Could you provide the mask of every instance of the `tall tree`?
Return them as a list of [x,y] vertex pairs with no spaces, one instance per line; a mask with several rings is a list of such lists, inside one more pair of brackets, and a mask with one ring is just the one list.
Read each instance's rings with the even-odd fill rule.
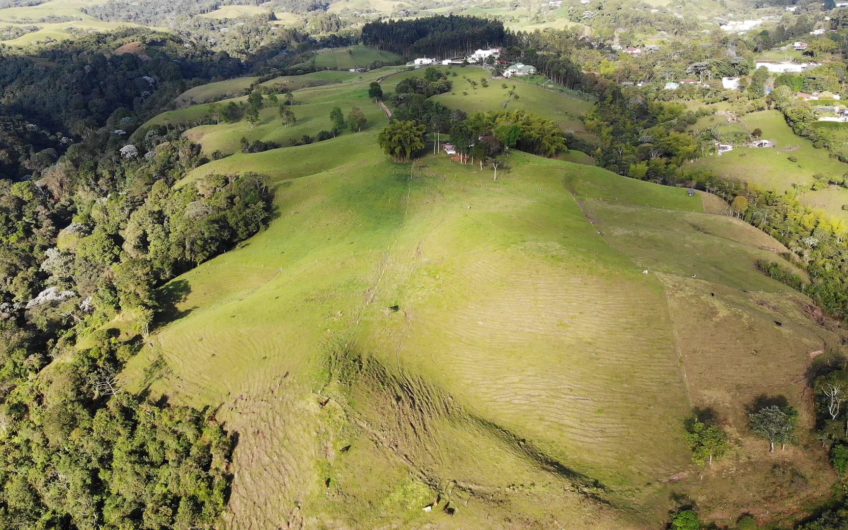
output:
[[331,110],[330,115],[330,119],[332,124],[334,135],[337,134],[344,128],[345,122],[344,116],[340,107],[334,106]]
[[762,408],[756,412],[749,415],[750,421],[750,427],[752,431],[769,441],[770,447],[770,452],[774,452],[774,445],[779,442],[785,449],[785,445],[794,441],[794,432],[797,421],[797,411],[791,406],[782,407],[775,405],[771,405]]
[[369,88],[369,98],[372,98],[376,100],[383,98],[383,92],[380,84],[376,81],[370,83]]
[[713,459],[723,456],[726,452],[728,448],[728,443],[726,435],[718,426],[705,423],[695,419],[688,427],[686,437],[692,451],[692,457],[694,462],[702,467],[712,463]]
[[394,121],[380,132],[377,139],[380,146],[384,151],[388,155],[398,162],[405,162],[410,160],[416,151],[423,149],[425,145],[424,140],[425,126],[411,120],[406,121]]
[[362,127],[367,123],[367,119],[362,110],[358,107],[353,107],[353,108],[348,115],[348,123],[350,130],[356,132],[361,131]]

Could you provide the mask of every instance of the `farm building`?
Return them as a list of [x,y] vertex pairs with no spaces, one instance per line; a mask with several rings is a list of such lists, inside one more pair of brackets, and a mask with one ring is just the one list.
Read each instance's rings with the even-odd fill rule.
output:
[[434,64],[437,60],[430,58],[416,58],[412,63],[416,66],[430,65]]
[[760,139],[750,143],[749,146],[753,148],[770,148],[774,147],[774,143],[768,140]]
[[636,56],[641,56],[643,52],[641,48],[633,47],[628,47],[623,50],[623,52],[635,57]]
[[793,46],[794,50],[799,51],[804,51],[806,50],[808,46],[806,42],[798,41],[797,41],[793,43]]
[[728,152],[733,150],[733,146],[729,144],[724,144],[716,142],[716,145],[718,149],[718,153],[719,155],[723,153]]
[[456,155],[456,150],[454,145],[448,143],[444,143],[442,147],[446,154],[451,156]]
[[679,88],[679,84],[674,82],[667,82],[665,85],[664,89],[669,90],[675,90]]

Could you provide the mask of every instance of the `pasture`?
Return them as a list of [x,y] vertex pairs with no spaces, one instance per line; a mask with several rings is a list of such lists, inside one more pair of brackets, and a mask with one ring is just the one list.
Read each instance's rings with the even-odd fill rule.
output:
[[[236,154],[201,166],[179,184],[187,187],[206,174],[254,171],[268,175],[276,197],[269,227],[238,247],[179,277],[161,289],[167,316],[122,376],[127,386],[171,401],[214,408],[228,427],[240,432],[233,463],[236,473],[226,519],[231,528],[275,528],[308,520],[366,529],[391,522],[416,528],[544,527],[553,519],[569,522],[569,528],[657,528],[666,517],[673,495],[707,495],[698,502],[704,513],[723,523],[722,514],[769,509],[774,514],[827,490],[826,460],[791,450],[780,459],[808,478],[802,487],[759,496],[755,487],[739,495],[734,484],[769,483],[772,457],[745,429],[744,406],[756,392],[783,393],[802,410],[802,422],[810,422],[809,403],[798,392],[810,351],[835,338],[805,314],[807,299],[759,273],[755,259],[770,259],[791,267],[778,253],[784,250],[774,239],[732,218],[705,213],[717,210],[710,197],[688,197],[685,190],[631,180],[585,164],[512,152],[496,183],[491,170],[453,162],[444,155],[425,155],[414,164],[392,164],[375,145],[386,116],[367,98],[367,86],[379,73],[350,76],[342,83],[296,89],[293,109],[300,121],[290,132],[265,108],[257,127],[241,123],[199,127],[185,133],[210,150],[236,145],[241,137],[282,138],[329,126],[329,107],[359,105],[368,115],[369,127],[330,140],[253,154]],[[693,407],[715,407],[734,437],[734,454],[702,479],[691,463],[681,424]],[[586,102],[552,93],[547,112],[579,112]],[[480,87],[475,111],[501,108],[503,96],[483,97]],[[453,510],[425,512],[421,508],[439,499]],[[408,72],[387,79],[386,92]],[[509,104],[534,105],[532,95]]]

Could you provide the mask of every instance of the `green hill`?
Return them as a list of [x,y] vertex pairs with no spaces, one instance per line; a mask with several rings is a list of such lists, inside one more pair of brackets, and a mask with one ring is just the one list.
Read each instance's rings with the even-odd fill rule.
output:
[[[430,154],[412,165],[391,163],[377,148],[376,135],[387,118],[365,95],[368,79],[356,77],[345,83],[297,90],[295,112],[327,123],[328,105],[361,105],[371,124],[363,131],[308,145],[231,156],[199,167],[181,185],[188,186],[204,174],[256,171],[269,175],[275,192],[275,217],[266,231],[164,286],[161,293],[174,303],[170,316],[123,375],[128,386],[174,402],[210,407],[239,436],[234,455],[234,482],[225,520],[231,528],[272,528],[301,524],[312,527],[487,528],[658,528],[678,496],[696,496],[703,515],[720,523],[751,509],[781,512],[828,491],[827,462],[812,453],[787,451],[774,465],[763,444],[747,433],[744,405],[760,394],[784,394],[802,411],[801,422],[810,425],[813,417],[794,383],[805,373],[810,353],[836,337],[805,313],[809,300],[755,270],[757,258],[787,264],[780,243],[738,220],[709,213],[713,198],[617,176],[603,169],[514,152],[495,183],[490,171]],[[691,462],[681,423],[694,407],[715,409],[739,443],[719,469],[702,480]],[[227,146],[245,134],[281,139],[291,132],[265,119],[251,130],[238,123],[190,130],[207,150]],[[790,487],[780,485],[794,476],[805,477]]]

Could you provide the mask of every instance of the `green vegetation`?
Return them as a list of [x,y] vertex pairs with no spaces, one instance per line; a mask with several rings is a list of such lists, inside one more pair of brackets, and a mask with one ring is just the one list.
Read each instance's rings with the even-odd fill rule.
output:
[[418,151],[425,147],[424,138],[425,127],[413,121],[395,121],[381,131],[377,138],[378,143],[385,153],[393,158],[396,162],[404,162],[409,160]]
[[[0,526],[45,528],[520,527],[671,528],[786,526],[814,512],[802,528],[834,528],[845,523],[831,467],[843,483],[848,466],[846,336],[841,324],[848,316],[848,235],[840,126],[816,124],[817,112],[831,116],[847,84],[843,56],[848,15],[830,6],[687,4],[578,3],[459,7],[466,16],[428,17],[456,7],[376,1],[273,0],[260,8],[178,0],[72,2],[83,20],[111,25],[123,19],[175,28],[173,34],[130,29],[4,55],[0,83],[3,100],[0,200],[0,483]],[[416,69],[381,65],[428,55],[441,59],[498,44],[501,52],[477,63]],[[771,75],[754,61],[789,57],[823,62],[798,74]],[[730,35],[714,25],[732,10],[742,18],[764,18],[757,31]],[[10,7],[10,35],[30,30],[27,7]],[[500,79],[508,63],[534,65],[536,74]],[[801,90],[821,92],[817,104],[794,98]],[[809,40],[805,54],[778,47]],[[739,90],[724,89],[723,77],[738,77]],[[776,443],[795,446],[771,456]],[[548,30],[510,33],[504,27]]]
[[727,436],[718,426],[705,423],[694,419],[688,426],[687,439],[689,443],[692,454],[693,461],[700,466],[712,465],[714,458],[719,458],[727,452],[728,448]]
[[782,407],[775,405],[768,405],[755,412],[750,414],[751,424],[751,430],[767,440],[770,445],[770,451],[773,452],[776,443],[780,444],[784,446],[795,441],[794,431],[796,427],[797,415],[797,411],[791,407]]

